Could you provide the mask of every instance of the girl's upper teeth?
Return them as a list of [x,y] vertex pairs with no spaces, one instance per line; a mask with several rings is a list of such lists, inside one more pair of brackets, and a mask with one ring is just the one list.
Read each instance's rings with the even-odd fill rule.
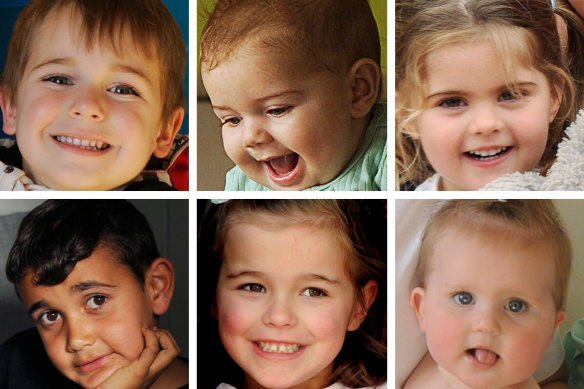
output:
[[503,147],[499,148],[487,150],[471,151],[469,153],[477,156],[486,157],[496,155],[507,149],[507,147]]
[[300,348],[300,344],[291,344],[273,343],[263,342],[259,341],[258,345],[262,350],[266,352],[277,353],[291,353],[296,352]]

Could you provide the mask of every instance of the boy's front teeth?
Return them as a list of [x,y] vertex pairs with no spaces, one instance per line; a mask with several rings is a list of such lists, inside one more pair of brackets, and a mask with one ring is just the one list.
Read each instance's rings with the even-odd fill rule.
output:
[[300,346],[299,344],[280,344],[276,343],[258,342],[258,345],[263,351],[273,353],[291,353],[295,352],[299,350]]
[[91,149],[98,150],[102,150],[108,148],[109,146],[101,141],[82,139],[71,137],[60,136],[56,136],[56,138],[59,142],[70,145],[78,146],[81,148]]

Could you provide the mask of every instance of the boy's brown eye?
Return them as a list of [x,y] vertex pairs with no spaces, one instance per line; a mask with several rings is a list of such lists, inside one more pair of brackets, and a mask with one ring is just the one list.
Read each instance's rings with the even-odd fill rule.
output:
[[87,305],[90,309],[94,309],[98,308],[107,302],[108,299],[109,298],[103,295],[97,295],[90,297],[87,301]]

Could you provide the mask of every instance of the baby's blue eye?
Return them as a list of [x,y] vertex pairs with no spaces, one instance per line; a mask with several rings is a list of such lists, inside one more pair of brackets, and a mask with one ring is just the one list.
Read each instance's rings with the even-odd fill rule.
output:
[[44,78],[43,81],[50,82],[54,84],[61,85],[73,85],[73,82],[68,78],[64,76],[56,75],[55,75]]
[[109,89],[110,92],[118,94],[127,95],[134,95],[138,96],[138,93],[132,87],[125,85],[117,85]]
[[237,117],[233,117],[224,120],[221,125],[224,126],[222,125],[228,124],[234,126],[238,125],[242,120],[241,118]]
[[256,293],[263,293],[265,292],[265,288],[260,284],[252,283],[241,286],[241,289],[251,292]]
[[456,294],[455,293],[454,298],[455,302],[461,305],[467,305],[472,304],[474,300],[471,294],[467,292],[460,292]]
[[507,308],[511,311],[515,313],[519,313],[523,311],[527,308],[525,303],[519,300],[512,300],[507,304]]

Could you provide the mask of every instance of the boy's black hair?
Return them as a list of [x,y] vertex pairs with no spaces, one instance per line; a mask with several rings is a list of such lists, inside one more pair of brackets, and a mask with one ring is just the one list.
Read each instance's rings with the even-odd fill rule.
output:
[[57,285],[64,281],[73,270],[77,262],[89,257],[99,245],[103,244],[113,250],[118,260],[129,267],[138,280],[143,286],[145,272],[151,264],[159,255],[154,236],[147,220],[132,204],[124,200],[74,200],[47,200],[24,217],[18,231],[17,237],[8,257],[6,272],[8,280],[16,285],[30,272],[34,273],[33,282],[38,285]]

